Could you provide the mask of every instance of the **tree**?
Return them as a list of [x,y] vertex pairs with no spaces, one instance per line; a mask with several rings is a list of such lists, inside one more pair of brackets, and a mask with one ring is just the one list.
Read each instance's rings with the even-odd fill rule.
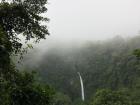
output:
[[10,101],[10,105],[49,105],[51,103],[52,97],[54,93],[54,90],[47,85],[43,85],[36,82],[33,74],[32,73],[22,72],[24,73],[19,73],[17,76],[17,78],[15,82],[15,85],[12,84],[13,88],[12,89],[11,88],[9,93]]
[[105,89],[97,91],[94,98],[92,99],[94,99],[91,103],[91,105],[131,105],[130,101],[127,96],[121,93],[122,92],[107,90],[109,89]]
[[72,102],[71,101],[70,97],[62,93],[58,92],[54,95],[53,105],[71,105]]
[[52,89],[49,86],[45,86],[38,84],[37,85],[35,80],[34,82],[34,77],[32,74],[19,72],[14,66],[15,66],[12,62],[11,58],[11,54],[16,54],[21,53],[22,55],[22,46],[23,46],[21,42],[20,35],[24,36],[25,37],[25,41],[26,43],[32,39],[34,39],[35,43],[40,41],[40,39],[45,39],[45,35],[49,35],[46,25],[42,25],[43,20],[44,21],[48,21],[48,18],[45,18],[41,16],[41,14],[46,12],[47,10],[46,6],[47,2],[47,0],[3,0],[1,1],[0,2],[0,91],[1,89],[0,97],[0,101],[1,105],[46,105],[50,104],[51,97],[53,93]]
[[[48,18],[42,17],[41,14],[45,13],[47,10],[46,6],[47,2],[47,0],[9,0],[8,2],[4,0],[0,1],[0,42],[0,51],[5,52],[7,52],[2,54],[5,54],[0,56],[5,56],[1,61],[0,69],[6,70],[7,69],[7,65],[9,65],[11,52],[12,53],[17,53],[21,52],[22,44],[20,41],[21,40],[19,36],[22,35],[26,38],[26,42],[31,41],[29,40],[34,39],[35,42],[39,42],[41,38],[42,39],[45,39],[45,36],[50,34],[49,33],[46,25],[42,25],[43,20],[44,21],[48,21]],[[3,59],[6,59],[5,63],[4,61],[3,63]]]
[[133,53],[137,58],[140,58],[140,49],[135,49]]
[[0,101],[1,105],[49,105],[52,101],[54,93],[54,89],[47,85],[41,84],[35,80],[35,77],[33,73],[25,72],[16,72],[16,75],[14,75],[14,79],[15,78],[13,82],[10,82],[3,79],[1,79],[0,86],[1,91],[0,92]]
[[11,0],[11,2],[1,2],[0,5],[0,25],[2,29],[5,33],[5,35],[11,43],[12,47],[12,50],[18,50],[22,47],[22,43],[18,42],[20,41],[20,38],[18,36],[21,34],[25,36],[26,37],[26,41],[28,41],[32,39],[35,39],[35,41],[39,41],[41,39],[45,39],[45,36],[48,35],[49,35],[46,25],[41,25],[41,22],[44,21],[48,21],[48,18],[45,18],[40,15],[48,10],[47,9],[45,5],[47,2],[47,0]]

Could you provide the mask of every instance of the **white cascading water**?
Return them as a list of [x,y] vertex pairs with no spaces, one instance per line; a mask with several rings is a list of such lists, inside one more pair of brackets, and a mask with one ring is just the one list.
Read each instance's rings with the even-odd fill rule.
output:
[[84,93],[84,89],[82,77],[81,78],[80,72],[77,72],[79,76],[81,85],[81,94],[83,102],[85,99]]

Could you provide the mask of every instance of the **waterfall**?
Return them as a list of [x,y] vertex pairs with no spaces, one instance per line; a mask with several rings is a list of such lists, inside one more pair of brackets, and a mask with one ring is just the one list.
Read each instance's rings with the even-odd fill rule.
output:
[[83,102],[85,100],[84,91],[83,81],[81,76],[80,73],[81,72],[77,72],[79,76],[81,85],[81,95]]

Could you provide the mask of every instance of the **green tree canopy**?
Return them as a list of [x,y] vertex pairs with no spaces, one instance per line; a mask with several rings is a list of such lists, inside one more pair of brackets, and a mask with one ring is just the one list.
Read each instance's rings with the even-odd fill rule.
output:
[[21,50],[23,42],[22,44],[20,35],[24,36],[26,40],[26,42],[31,41],[29,40],[34,39],[35,42],[39,42],[41,38],[42,39],[45,39],[46,35],[49,35],[49,33],[46,25],[43,25],[42,22],[45,21],[45,22],[49,20],[49,19],[42,16],[40,15],[47,11],[46,4],[47,4],[47,0],[4,0],[0,1],[0,73],[4,74],[5,76],[4,72],[6,72],[6,73],[10,71],[11,62],[10,59],[10,55],[13,53],[22,53],[22,50]]
[[102,89],[104,90],[100,90],[96,92],[95,97],[94,96],[92,103],[91,101],[91,105],[131,105],[130,100],[129,102],[128,96],[127,96],[120,92],[116,91],[112,91],[107,89]]
[[32,73],[22,72],[24,73],[20,73],[16,76],[17,78],[15,82],[15,84],[12,89],[11,88],[9,94],[10,100],[10,105],[49,105],[51,102],[52,97],[54,93],[54,90],[47,85],[43,85],[36,82],[35,81],[34,75]]
[[2,29],[3,33],[4,32],[6,33],[4,34],[8,39],[11,43],[12,50],[17,51],[22,47],[22,43],[20,43],[20,40],[19,35],[21,34],[25,36],[26,37],[26,41],[28,41],[32,39],[35,39],[35,41],[39,41],[41,39],[45,39],[45,36],[48,35],[49,35],[49,33],[46,25],[42,25],[41,22],[44,21],[48,21],[48,18],[42,17],[41,14],[46,12],[47,10],[46,6],[47,0],[9,0],[9,2],[3,1],[0,2],[0,25]]
[[53,105],[71,105],[72,103],[70,97],[62,93],[58,92],[54,95]]
[[0,2],[0,104],[3,105],[49,105],[51,102],[53,91],[49,86],[45,86],[36,82],[34,79],[34,75],[27,72],[23,73],[15,69],[14,65],[12,62],[10,57],[12,53],[16,54],[21,52],[22,45],[21,40],[19,35],[23,35],[26,39],[26,42],[30,41],[31,39],[35,39],[35,43],[40,41],[40,39],[45,39],[45,35],[49,35],[46,25],[42,25],[43,20],[44,21],[48,21],[48,19],[41,16],[41,14],[46,12],[47,10],[46,6],[47,2],[47,0],[3,0],[1,1]]

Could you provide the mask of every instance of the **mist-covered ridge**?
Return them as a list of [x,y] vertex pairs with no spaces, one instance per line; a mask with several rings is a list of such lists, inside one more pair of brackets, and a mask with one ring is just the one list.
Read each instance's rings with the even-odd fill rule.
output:
[[[93,96],[97,90],[97,89],[108,88],[112,89],[113,90],[128,89],[133,98],[132,97],[133,101],[136,101],[137,94],[134,95],[135,91],[140,92],[140,91],[135,88],[139,86],[140,74],[139,60],[133,54],[134,50],[140,48],[140,36],[135,37],[130,39],[124,39],[118,36],[110,40],[93,42],[92,41],[88,41],[80,43],[59,43],[56,45],[49,47],[48,47],[45,52],[45,46],[43,46],[37,49],[35,49],[24,58],[23,63],[21,67],[24,69],[30,68],[30,70],[35,70],[39,71],[42,78],[42,81],[46,82],[52,86],[57,90],[69,96],[71,100],[76,101],[79,97],[80,99],[80,86],[79,79],[76,72],[80,72],[83,78],[83,80],[85,88],[85,100],[89,100],[91,96]],[[44,49],[43,53],[39,53],[41,49]]]

